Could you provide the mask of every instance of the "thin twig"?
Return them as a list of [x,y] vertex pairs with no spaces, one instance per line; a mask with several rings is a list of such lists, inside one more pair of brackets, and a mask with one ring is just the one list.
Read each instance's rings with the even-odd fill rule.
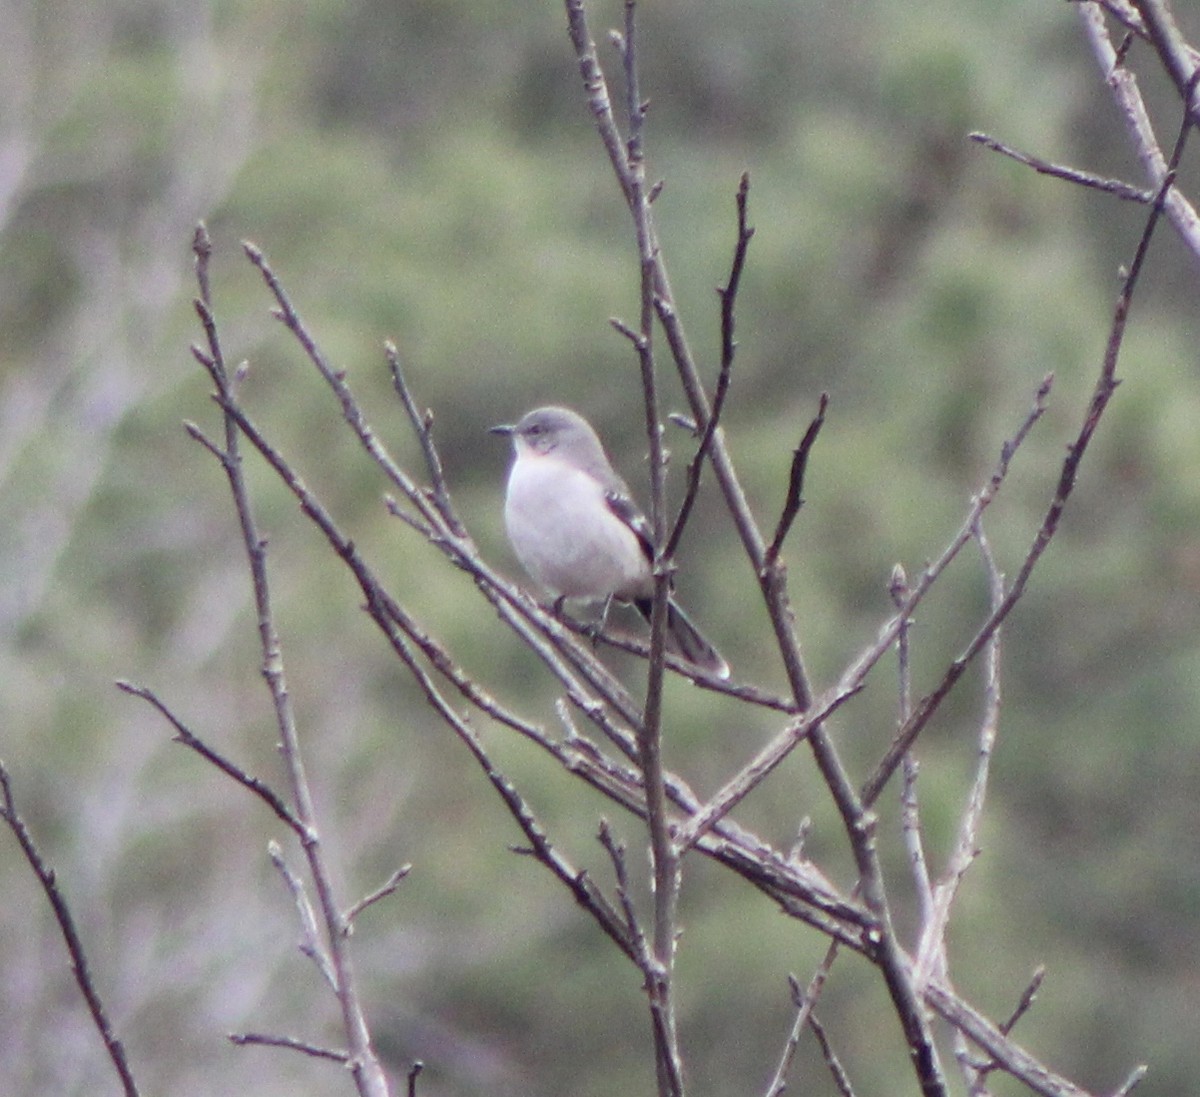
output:
[[115,684],[117,688],[130,695],[143,699],[158,711],[175,729],[174,740],[198,754],[267,804],[278,818],[303,840],[305,833],[305,828],[282,799],[264,781],[247,773],[199,737],[150,689],[119,679]]
[[72,973],[86,1003],[94,1025],[101,1038],[127,1097],[138,1097],[139,1092],[123,1045],[116,1035],[92,976],[85,951],[68,904],[59,887],[54,870],[47,865],[17,809],[8,772],[0,761],[0,816],[14,835],[26,860],[37,879],[50,905],[68,952]]
[[1095,189],[1115,196],[1121,199],[1146,204],[1154,200],[1154,192],[1138,188],[1121,180],[1103,177],[1083,170],[1056,164],[1017,150],[984,133],[973,132],[968,135],[970,139],[1031,168],[1039,173],[1063,179],[1091,189]]
[[281,847],[273,840],[268,843],[268,855],[289,891],[296,909],[302,933],[298,949],[315,964],[325,981],[336,994],[337,988],[336,975],[329,955],[321,940],[316,917],[302,882],[291,869],[284,858]]
[[787,1089],[787,1079],[801,1036],[818,1001],[840,949],[839,941],[833,940],[830,944],[823,960],[814,973],[806,987],[802,988],[794,975],[789,974],[788,979],[793,1001],[797,1009],[780,1061],[766,1091],[766,1097],[780,1097]]
[[433,416],[430,410],[420,411],[404,376],[398,350],[391,341],[384,343],[384,351],[395,390],[401,400],[420,445],[430,479],[433,500],[445,522],[458,535],[463,536],[466,532],[453,507],[441,460],[432,436]]
[[1196,77],[1200,67],[1184,39],[1167,5],[1160,0],[1131,0],[1139,13],[1149,39],[1158,55],[1164,69],[1175,84],[1184,106],[1186,114],[1191,120],[1195,121],[1195,103]]
[[934,980],[925,989],[925,1002],[943,1018],[1003,1065],[1003,1069],[1018,1079],[1041,1097],[1090,1097],[1088,1092],[1069,1080],[1056,1074],[1011,1040],[993,1023],[956,995],[944,983]]
[[1112,1097],[1127,1097],[1141,1082],[1147,1074],[1149,1069],[1146,1064],[1138,1064],[1131,1072],[1124,1082],[1113,1092]]
[[854,696],[863,687],[859,684],[822,695],[800,716],[781,730],[747,763],[716,792],[704,805],[676,829],[676,845],[681,853],[686,852],[766,779],[794,749],[808,738],[814,728]]
[[[1047,376],[1038,388],[1031,408],[1012,437],[1002,445],[999,459],[990,479],[974,497],[966,520],[937,560],[927,566],[912,586],[901,610],[881,627],[875,641],[860,653],[844,670],[836,685],[810,701],[804,712],[781,731],[748,763],[711,797],[705,806],[680,827],[676,840],[681,849],[686,849],[716,821],[721,819],[788,756],[800,742],[805,741],[812,729],[861,691],[871,670],[894,644],[905,620],[910,618],[930,588],[971,538],[976,518],[991,504],[1007,476],[1012,460],[1045,410],[1053,378]],[[868,807],[875,796],[863,795]],[[902,733],[912,722],[911,718],[901,728]]]
[[854,1097],[854,1093],[844,1068],[833,1050],[832,1045],[823,1026],[814,1014],[810,1013],[808,1020],[808,1024],[814,1034],[821,1049],[823,1058],[831,1075],[838,1092],[844,1097]]
[[[980,724],[976,757],[976,771],[965,809],[960,820],[956,844],[934,892],[933,908],[922,922],[922,931],[915,964],[914,980],[919,989],[933,975],[947,979],[945,936],[952,906],[964,876],[977,856],[979,840],[978,834],[983,812],[991,763],[998,731],[1001,698],[1000,675],[1001,631],[998,627],[988,640],[984,661],[984,711]],[[980,521],[976,522],[975,535],[988,583],[991,611],[996,613],[1005,596],[1004,580]]]
[[[1055,492],[1018,573],[999,606],[993,610],[962,653],[949,666],[938,685],[921,700],[864,786],[861,794],[865,803],[873,803],[908,749],[966,669],[983,648],[1024,593],[1031,574],[1057,532],[1059,522],[1075,486],[1080,463],[1119,382],[1116,371],[1133,296],[1155,230],[1174,183],[1175,175],[1190,129],[1190,121],[1185,116],[1172,153],[1117,298],[1101,367],[1079,430],[1064,459]],[[977,518],[971,517],[972,531]]]
[[[1110,40],[1102,11],[1095,3],[1079,3],[1078,12],[1098,63],[1125,125],[1127,135],[1155,192],[1161,189],[1169,167],[1158,143],[1135,77],[1126,67]],[[1169,221],[1194,258],[1200,262],[1200,217],[1190,202],[1177,189],[1171,189],[1164,202]]]
[[[999,608],[990,615],[989,622],[976,638],[987,633],[980,646],[999,625],[1006,607],[1010,607],[1020,595],[1034,565],[1057,527],[1058,519],[1074,485],[1079,462],[1117,385],[1115,372],[1133,293],[1168,191],[1173,181],[1173,167],[1164,179],[1148,217],[1117,301],[1101,370],[1080,431],[1064,462],[1051,505],[1018,575]],[[1054,1075],[1006,1038],[1005,1034],[953,996],[944,985],[934,980],[924,990],[925,1001],[969,1038],[1003,1064],[1005,1068],[1045,1097],[1074,1097],[1084,1092],[1067,1080]],[[1172,159],[1176,164],[1182,151],[1189,124],[1184,120]],[[920,704],[910,725],[922,710]]]
[[351,931],[357,916],[372,905],[389,896],[397,890],[400,884],[412,870],[412,864],[405,864],[394,871],[385,883],[361,898],[344,913],[343,918],[347,934]]
[[[919,762],[911,749],[903,758],[903,780],[901,798],[901,828],[918,905],[918,921],[921,926],[928,924],[933,912],[933,895],[921,828],[918,791]],[[910,652],[911,617],[901,619],[897,638],[898,720],[901,725],[909,718],[912,705],[912,690]],[[893,570],[889,591],[893,603],[902,610],[910,594],[906,573],[898,563]]]
[[1009,1034],[1022,1017],[1026,1014],[1033,1004],[1044,980],[1046,973],[1046,968],[1040,964],[1035,970],[1016,1007],[1000,1028],[1005,1035]]
[[614,116],[606,80],[599,62],[595,44],[588,27],[583,0],[565,0],[568,28],[586,92],[588,106],[592,113],[599,133],[627,202],[631,200],[631,182],[629,178],[624,144]]
[[[1042,965],[1038,965],[1012,1013],[999,1027],[999,1031],[1005,1035],[1009,1034],[1018,1022],[1032,1007],[1046,974],[1046,968]],[[1001,1065],[993,1057],[981,1062],[977,1057],[967,1057],[965,1045],[959,1051],[958,1057],[965,1071],[971,1072],[974,1076],[970,1083],[969,1090],[973,1097],[982,1097],[986,1092],[986,1077]],[[960,1036],[962,1030],[957,1030]]]
[[803,504],[803,483],[811,450],[824,423],[829,399],[828,393],[823,392],[820,397],[817,415],[809,425],[799,445],[794,452],[790,470],[787,494],[774,534],[764,556],[763,568],[768,571],[774,567],[785,540],[797,515]]
[[240,1046],[266,1046],[298,1051],[310,1056],[345,1064],[350,1060],[346,1052],[319,1046],[303,1039],[282,1035],[258,1033],[230,1033],[227,1038],[234,1044]]
[[[239,454],[239,426],[229,409],[235,401],[235,390],[224,364],[205,275],[209,252],[198,236],[196,256],[202,297],[195,303],[208,339],[208,371],[216,389],[215,396],[224,413],[225,457],[222,464],[238,518],[251,579],[257,619],[262,674],[271,698],[280,740],[280,750],[289,780],[295,815],[302,826],[301,842],[325,930],[322,954],[328,958],[330,978],[340,1010],[350,1067],[360,1097],[390,1097],[389,1083],[373,1048],[354,973],[340,907],[320,843],[315,809],[301,750],[291,695],[286,682],[281,644],[274,620],[266,563],[266,543],[258,532]],[[251,246],[246,246],[251,259],[262,254]]]
[[677,550],[698,494],[704,463],[720,421],[730,387],[737,345],[735,337],[736,302],[750,242],[756,230],[748,225],[747,210],[750,180],[749,173],[743,173],[736,196],[737,231],[730,273],[724,286],[716,288],[721,304],[721,361],[709,419],[703,430],[698,431],[699,443],[689,464],[684,495],[675,519],[664,554],[670,559]]
[[665,454],[663,446],[654,343],[657,241],[647,192],[643,138],[646,107],[640,92],[636,0],[625,0],[623,34],[619,42],[625,81],[627,125],[624,182],[626,197],[634,224],[640,275],[640,311],[638,331],[629,333],[639,361],[649,459],[650,516],[655,547],[653,600],[650,617],[650,648],[643,718],[638,737],[646,806],[645,818],[651,855],[653,926],[652,954],[640,958],[650,1010],[660,1097],[682,1097],[684,1090],[675,1018],[673,969],[677,933],[676,913],[680,881],[679,862],[671,837],[661,748],[662,740],[667,610],[673,564],[666,552]]
[[625,848],[615,836],[607,819],[601,818],[598,831],[598,839],[608,855],[614,871],[617,897],[624,915],[629,940],[640,965],[649,964],[650,953],[631,892],[628,876]]

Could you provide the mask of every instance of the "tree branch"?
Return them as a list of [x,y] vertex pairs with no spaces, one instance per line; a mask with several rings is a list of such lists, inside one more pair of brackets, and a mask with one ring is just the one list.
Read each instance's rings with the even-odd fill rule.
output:
[[69,907],[58,885],[55,873],[46,863],[17,809],[7,768],[0,761],[0,816],[16,839],[26,860],[38,881],[55,917],[69,956],[72,973],[86,1003],[94,1025],[101,1038],[127,1097],[138,1097],[138,1089],[122,1043],[116,1035],[92,976],[85,951]]

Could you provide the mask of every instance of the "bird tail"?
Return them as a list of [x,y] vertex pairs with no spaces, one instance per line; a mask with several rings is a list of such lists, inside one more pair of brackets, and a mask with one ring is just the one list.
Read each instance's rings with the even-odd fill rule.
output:
[[[730,674],[729,666],[714,646],[699,630],[673,598],[667,603],[667,650],[679,656],[712,675],[722,679],[728,678]],[[636,606],[646,620],[650,621],[652,602],[648,599],[638,599]]]

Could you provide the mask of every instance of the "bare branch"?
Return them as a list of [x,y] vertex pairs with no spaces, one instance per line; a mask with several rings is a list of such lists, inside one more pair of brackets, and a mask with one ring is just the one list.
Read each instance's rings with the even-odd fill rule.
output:
[[1005,1070],[1042,1097],[1089,1097],[1087,1091],[1049,1069],[1023,1049],[1014,1043],[996,1026],[959,998],[943,984],[935,980],[930,982],[924,992],[925,1002],[945,1020],[957,1028],[970,1040],[992,1056]]
[[175,729],[174,740],[194,751],[267,804],[278,818],[303,840],[306,832],[304,826],[279,796],[262,780],[250,775],[195,735],[152,690],[119,679],[116,683],[117,688],[128,694],[145,700],[159,712]]
[[665,455],[663,442],[653,338],[655,320],[657,240],[646,190],[643,127],[646,107],[640,96],[636,0],[625,0],[624,34],[621,45],[627,100],[626,195],[634,225],[640,269],[640,324],[634,344],[640,368],[647,439],[651,517],[655,549],[653,602],[650,617],[650,648],[643,719],[638,732],[639,759],[643,776],[647,829],[651,859],[653,923],[652,958],[643,956],[641,966],[650,1009],[660,1097],[682,1097],[684,1090],[675,1016],[673,971],[677,933],[676,914],[680,882],[679,861],[671,837],[662,753],[663,699],[668,598],[670,593],[672,561],[666,555]]
[[1195,100],[1196,78],[1200,65],[1184,40],[1167,5],[1160,0],[1131,0],[1140,15],[1148,37],[1155,49],[1165,70],[1175,84],[1184,106],[1186,114],[1194,119],[1196,107]]
[[[981,1062],[977,1056],[971,1056],[963,1043],[958,1049],[958,1059],[969,1081],[969,1091],[973,1097],[985,1097],[987,1076],[1001,1065],[993,1058]],[[999,1026],[999,1031],[1007,1036],[1018,1022],[1032,1006],[1046,974],[1045,966],[1039,965],[1035,970],[1017,1005],[1006,1021]],[[961,1029],[957,1035],[962,1036]]]
[[[911,749],[903,757],[903,783],[901,797],[901,829],[918,904],[919,925],[927,925],[933,913],[933,895],[921,828],[917,784],[920,765]],[[911,618],[902,617],[897,637],[897,668],[899,699],[898,719],[901,726],[911,714],[912,694],[910,647]],[[902,611],[910,593],[906,574],[902,566],[898,564],[894,567],[889,589],[893,603]]]
[[[903,755],[969,665],[1022,596],[1032,572],[1057,531],[1059,521],[1075,485],[1081,461],[1117,386],[1116,370],[1133,295],[1156,227],[1173,189],[1174,173],[1182,154],[1191,123],[1185,118],[1178,135],[1171,159],[1148,216],[1117,300],[1100,371],[1077,437],[1069,447],[1061,468],[1056,490],[1032,544],[1009,590],[961,655],[951,663],[939,685],[921,700],[863,790],[864,802],[873,802]],[[971,519],[972,531],[978,516]]]
[[402,881],[412,870],[411,864],[405,864],[393,872],[386,882],[360,899],[344,913],[343,920],[347,934],[351,931],[356,918],[370,906],[394,893]]
[[[299,500],[303,512],[317,524],[360,585],[366,597],[366,607],[433,706],[475,753],[479,744],[418,662],[406,638],[406,634],[466,698],[558,758],[561,763],[636,814],[645,810],[639,780],[633,777],[615,779],[612,768],[582,762],[577,750],[554,745],[535,727],[505,711],[461,671],[447,653],[386,594],[352,542],[339,531],[332,519],[283,458],[239,407],[230,403],[229,414]],[[641,716],[586,648],[569,644],[560,623],[542,612],[523,595],[480,564],[471,547],[447,532],[437,536],[451,558],[487,579],[480,587],[486,597],[495,591],[504,597],[494,602],[521,636],[566,686],[572,703],[629,757],[636,757],[637,747],[626,731],[611,721],[607,709],[583,690],[578,679],[544,643],[541,633],[552,637],[560,650],[570,654],[572,666],[603,687],[605,699],[634,721]],[[778,864],[767,855],[765,843],[725,823],[717,824],[720,838],[700,841],[701,850],[729,865],[782,904],[795,916],[821,927],[856,948],[861,948],[862,913],[832,897],[826,885],[815,883],[795,867]],[[685,810],[695,810],[698,800],[678,777],[668,776],[665,781],[672,800]]]
[[17,809],[8,772],[0,761],[0,816],[13,834],[48,901],[67,949],[72,973],[86,1003],[94,1025],[102,1040],[127,1097],[138,1097],[138,1089],[122,1043],[116,1035],[92,976],[85,951],[69,907],[58,885],[55,871],[47,865]]
[[1147,1074],[1149,1069],[1147,1065],[1140,1064],[1135,1067],[1122,1085],[1117,1088],[1113,1093],[1112,1097],[1126,1097],[1137,1087]]
[[1125,66],[1110,41],[1102,12],[1095,3],[1079,3],[1078,12],[1098,63],[1124,122],[1130,141],[1155,192],[1165,192],[1165,209],[1170,223],[1196,260],[1200,262],[1200,219],[1191,203],[1178,191],[1173,189],[1163,190],[1163,184],[1169,169],[1156,138],[1135,77]]
[[1120,180],[1099,176],[1083,170],[1056,164],[1017,150],[984,133],[973,132],[968,135],[970,139],[1033,169],[1039,173],[1063,179],[1070,182],[1116,196],[1121,199],[1146,204],[1154,200],[1154,192],[1138,188]]
[[681,853],[690,848],[752,791],[801,743],[811,734],[813,727],[833,713],[861,689],[861,685],[849,689],[834,691],[818,699],[811,708],[779,732],[700,809],[677,829],[676,844]]
[[587,96],[587,101],[616,177],[628,202],[632,200],[632,184],[625,155],[623,139],[613,113],[606,81],[588,25],[583,0],[565,0],[569,35],[573,44]]
[[344,1064],[349,1061],[349,1057],[345,1052],[318,1046],[298,1038],[280,1035],[257,1033],[230,1033],[228,1039],[234,1044],[240,1046],[262,1046],[282,1048],[299,1051],[307,1055]]
[[811,422],[800,444],[794,452],[790,470],[788,488],[784,505],[773,536],[764,558],[764,568],[769,570],[774,567],[784,542],[803,503],[803,483],[811,450],[824,423],[829,399],[828,393],[821,393],[817,415]]
[[830,1072],[838,1092],[844,1097],[855,1097],[846,1073],[834,1051],[823,1026],[814,1014],[810,1013],[808,1020],[808,1024],[814,1034],[821,1049],[823,1058]]
[[685,492],[663,554],[670,559],[677,550],[698,493],[705,459],[720,421],[730,386],[737,344],[734,336],[736,302],[750,242],[755,230],[748,225],[747,208],[750,180],[749,173],[743,173],[736,196],[737,218],[737,233],[730,273],[725,285],[717,289],[721,304],[721,364],[709,419],[703,430],[698,430],[693,422],[691,429],[699,435],[699,442],[688,468]]
[[835,940],[830,943],[825,957],[812,976],[806,988],[801,988],[795,976],[789,974],[788,980],[793,1002],[797,1007],[797,1013],[788,1036],[780,1062],[766,1091],[766,1097],[780,1097],[787,1089],[786,1079],[802,1034],[809,1021],[840,950],[839,942]]
[[465,531],[453,508],[440,457],[433,441],[433,416],[430,410],[420,411],[404,377],[398,350],[390,341],[385,343],[384,350],[395,390],[400,398],[419,442],[430,478],[433,501],[448,527],[460,536],[465,535]]
[[281,848],[273,839],[268,845],[268,855],[279,873],[292,897],[301,926],[301,938],[298,949],[315,964],[325,981],[333,991],[337,993],[337,978],[328,952],[322,943],[316,917],[302,882],[292,871],[284,859]]
[[[861,690],[870,671],[896,641],[904,622],[909,619],[928,590],[972,536],[975,522],[996,496],[1007,475],[1012,460],[1034,425],[1044,412],[1052,381],[1048,375],[1039,387],[1031,409],[1015,433],[1001,448],[1000,458],[989,481],[974,498],[967,518],[954,538],[936,561],[926,567],[908,594],[899,613],[882,627],[874,643],[858,655],[845,669],[838,683],[809,704],[802,715],[786,727],[714,795],[700,812],[695,814],[679,830],[676,841],[680,849],[686,849],[716,820],[722,818],[772,771],[819,724]],[[864,802],[868,807],[879,793],[869,783],[864,789]],[[901,735],[913,723],[911,717],[901,730]],[[897,760],[904,751],[896,751]]]
[[[1000,709],[1000,629],[996,629],[988,640],[985,659],[985,687],[984,712],[979,732],[975,778],[960,822],[956,844],[934,892],[933,908],[923,926],[915,965],[914,980],[919,988],[935,973],[946,977],[946,951],[945,936],[952,906],[963,878],[978,854],[978,832],[982,817],[991,762],[998,729]],[[988,582],[992,614],[997,611],[1004,598],[1004,581],[980,522],[976,524],[975,533]]]
[[[239,454],[239,425],[230,411],[236,395],[226,370],[209,299],[202,298],[198,306],[208,341],[209,374],[216,389],[215,397],[224,413],[226,444],[222,464],[237,513],[252,584],[257,617],[263,677],[270,695],[297,819],[302,826],[302,845],[325,928],[324,950],[319,950],[314,936],[314,959],[321,955],[329,959],[329,976],[340,1008],[351,1070],[360,1097],[389,1097],[388,1080],[373,1049],[354,974],[340,908],[320,844],[315,810],[301,751],[292,702],[285,675],[281,644],[274,621],[266,564],[265,541],[259,536]],[[206,291],[207,246],[205,234],[197,233],[197,264],[202,294]],[[296,317],[279,289],[275,296],[289,317]],[[306,334],[299,324],[292,329],[302,343]],[[246,249],[252,260],[262,255],[251,246]],[[270,285],[274,276],[260,266]]]
[[629,940],[632,946],[631,957],[643,971],[651,965],[651,955],[631,893],[627,868],[625,847],[618,841],[606,819],[601,818],[597,837],[608,854],[615,875],[617,896],[624,914]]

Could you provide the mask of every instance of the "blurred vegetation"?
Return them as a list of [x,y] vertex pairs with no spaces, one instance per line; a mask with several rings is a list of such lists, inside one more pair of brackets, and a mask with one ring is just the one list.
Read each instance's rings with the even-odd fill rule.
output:
[[[187,345],[196,338],[188,248],[197,219],[213,229],[215,301],[228,357],[249,362],[248,403],[409,605],[506,701],[551,722],[554,690],[458,575],[383,511],[380,484],[283,329],[237,241],[259,242],[329,356],[345,369],[382,436],[412,465],[417,459],[379,349],[394,338],[421,401],[430,406],[458,505],[490,557],[512,571],[497,507],[508,454],[484,429],[549,399],[584,409],[638,482],[636,364],[607,319],[637,313],[636,265],[625,214],[583,102],[559,4],[464,0],[77,4],[7,0],[0,192],[0,745],[21,805],[77,913],[98,979],[146,1092],[348,1093],[336,1069],[289,1054],[227,1047],[225,1032],[259,1028],[333,1041],[334,1005],[294,948],[294,913],[263,852],[278,827],[239,790],[174,745],[155,715],[112,689],[117,676],[152,685],[203,735],[269,780],[280,778],[236,527],[218,468],[179,426],[216,420]],[[788,555],[802,636],[818,685],[827,683],[888,612],[887,580],[897,560],[914,573],[945,544],[1047,371],[1057,376],[1051,404],[987,525],[1007,570],[1019,564],[1090,390],[1107,332],[1118,264],[1132,255],[1143,211],[1030,173],[967,142],[977,128],[1051,158],[1141,180],[1069,5],[1034,2],[791,4],[772,0],[647,2],[641,21],[650,169],[667,183],[655,207],[680,306],[700,360],[716,368],[715,286],[727,275],[738,175],[749,169],[754,237],[738,315],[739,357],[726,428],[754,505],[768,524],[782,498],[789,455],[824,389],[833,397]],[[1190,1094],[1200,1063],[1195,1037],[1200,855],[1196,832],[1200,579],[1200,392],[1195,268],[1164,229],[1135,308],[1116,396],[1061,532],[1006,634],[1005,709],[981,857],[967,881],[950,947],[958,987],[999,1018],[1008,1014],[1038,962],[1050,973],[1022,1041],[1081,1084],[1107,1092],[1146,1059],[1145,1095]],[[267,473],[252,462],[293,690],[344,895],[365,892],[405,860],[415,868],[397,896],[364,915],[354,943],[379,1044],[396,1071],[422,1058],[422,1095],[646,1093],[653,1084],[643,1000],[633,972],[536,866],[505,851],[517,835],[492,794],[357,613],[356,593]],[[696,1094],[762,1092],[790,1025],[786,972],[807,978],[824,943],[706,864],[684,884],[681,1028]],[[72,986],[49,914],[12,842],[0,838],[0,1092],[17,1096],[108,1092],[113,1080]],[[683,555],[682,595],[743,676],[781,684],[752,582],[718,506],[704,502]],[[895,1093],[904,1052],[874,973],[848,956],[822,1004],[832,1038],[861,1095]],[[769,728],[673,684],[667,761],[705,791],[753,752]],[[944,856],[972,760],[978,689],[970,680],[919,746],[930,846]],[[594,833],[603,805],[495,728],[483,732],[573,859],[603,874]],[[840,834],[825,792],[798,757],[739,816],[781,843],[811,814],[813,855],[839,865]],[[964,557],[917,622],[919,689],[968,638],[986,597],[978,567]],[[843,752],[861,774],[887,741],[895,698],[883,675],[836,727]],[[830,1082],[806,1040],[796,1070],[796,1091],[827,1092]],[[1147,73],[1165,140],[1177,125],[1172,97]],[[621,17],[609,2],[592,11],[597,36]]]

